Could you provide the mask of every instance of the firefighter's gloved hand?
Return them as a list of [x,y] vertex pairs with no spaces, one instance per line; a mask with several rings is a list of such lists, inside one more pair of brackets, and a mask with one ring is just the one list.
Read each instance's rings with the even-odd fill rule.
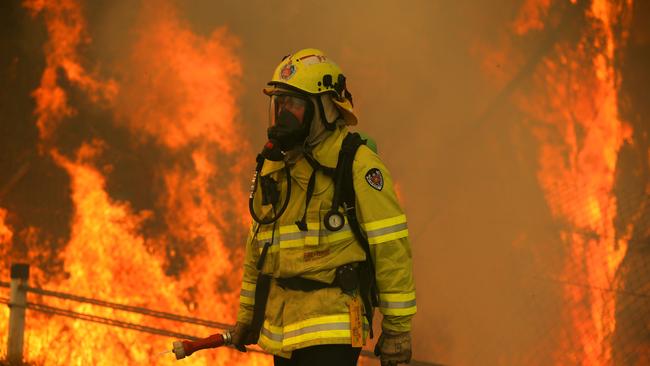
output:
[[257,342],[257,341],[250,331],[250,325],[241,322],[237,322],[234,328],[230,331],[232,339],[232,345],[237,349],[242,352],[246,352],[245,345],[253,344]]
[[381,366],[394,366],[400,363],[406,363],[410,362],[412,352],[411,351],[411,336],[410,332],[397,332],[384,329],[375,347],[374,354],[380,357],[381,362]]

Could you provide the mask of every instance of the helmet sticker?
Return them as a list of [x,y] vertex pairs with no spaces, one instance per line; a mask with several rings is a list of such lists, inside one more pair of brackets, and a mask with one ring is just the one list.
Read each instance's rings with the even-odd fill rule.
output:
[[295,66],[290,62],[288,64],[283,67],[280,73],[280,77],[284,80],[288,80],[289,79],[295,74],[296,70]]
[[302,62],[303,65],[307,66],[319,63],[322,63],[327,61],[326,57],[322,55],[308,55],[302,57],[297,60],[301,62]]
[[383,176],[380,170],[376,168],[372,168],[366,173],[365,178],[369,185],[380,192],[383,188],[384,184]]

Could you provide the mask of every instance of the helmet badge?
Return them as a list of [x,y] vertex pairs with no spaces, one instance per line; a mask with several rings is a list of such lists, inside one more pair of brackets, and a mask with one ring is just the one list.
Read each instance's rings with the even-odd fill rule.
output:
[[295,66],[290,62],[284,66],[281,70],[280,73],[280,77],[284,80],[288,80],[295,74],[296,70]]

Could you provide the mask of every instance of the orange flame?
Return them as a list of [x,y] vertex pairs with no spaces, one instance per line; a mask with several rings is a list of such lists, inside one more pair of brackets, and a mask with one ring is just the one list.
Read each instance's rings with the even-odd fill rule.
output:
[[[8,248],[12,241],[13,236],[13,232],[10,228],[6,223],[6,220],[8,212],[6,209],[0,208],[0,241],[1,247],[3,251]],[[0,254],[6,254],[5,252]]]
[[551,2],[551,0],[526,0],[520,10],[520,15],[516,22],[513,25],[514,34],[523,35],[531,31],[544,29],[545,25],[542,20],[547,13]]
[[[249,221],[243,188],[234,177],[242,177],[246,165],[242,158],[247,156],[248,147],[235,123],[236,116],[234,84],[241,73],[239,62],[230,51],[237,41],[228,35],[225,29],[218,29],[207,40],[194,34],[176,17],[174,8],[163,2],[145,8],[142,13],[140,37],[135,43],[123,87],[124,92],[118,98],[116,109],[118,123],[123,124],[136,136],[152,139],[175,157],[185,157],[179,162],[169,162],[159,169],[166,189],[159,202],[164,209],[165,220],[169,228],[168,238],[197,244],[189,250],[200,254],[192,260],[192,271],[183,274],[180,279],[185,288],[194,288],[193,304],[212,304],[206,316],[215,311],[225,314],[232,312],[232,304],[237,303],[237,293],[222,293],[215,299],[214,289],[219,279],[227,281],[232,289],[238,286],[238,279],[230,275],[237,267],[232,266],[229,246],[224,243],[226,233],[232,224],[243,234]],[[241,234],[233,239],[242,243],[245,238]]]
[[[9,250],[11,246],[13,238],[13,231],[6,222],[8,212],[6,209],[0,208],[0,257],[5,258],[9,258]],[[8,328],[9,308],[2,305],[2,312],[0,312],[0,327]],[[7,332],[0,332],[0,344],[7,345]],[[8,269],[3,265],[0,269],[0,274],[4,280],[8,277]],[[5,358],[4,354],[0,353],[0,359]]]
[[66,93],[59,85],[59,70],[65,73],[66,79],[76,86],[87,92],[93,101],[104,99],[110,100],[117,94],[117,84],[113,81],[99,82],[94,75],[89,74],[81,64],[77,49],[81,45],[91,41],[86,32],[86,26],[80,5],[74,1],[58,0],[51,1],[39,0],[24,0],[23,5],[31,11],[33,15],[42,13],[45,19],[49,36],[49,40],[45,46],[46,66],[42,76],[40,86],[32,93],[36,100],[36,113],[38,117],[37,123],[41,140],[49,141],[61,120],[75,114],[75,109],[68,105]]
[[[541,126],[535,130],[540,143],[538,179],[554,217],[565,223],[560,237],[567,247],[563,279],[583,286],[566,286],[564,290],[564,307],[566,322],[572,326],[564,330],[562,348],[556,354],[557,365],[612,365],[611,339],[616,326],[615,317],[616,294],[602,289],[616,288],[618,283],[617,270],[626,253],[629,234],[617,233],[614,223],[618,203],[613,192],[618,152],[624,141],[632,136],[631,128],[620,119],[618,107],[618,87],[620,80],[615,68],[617,41],[614,30],[614,20],[620,17],[625,7],[617,7],[604,0],[593,0],[587,11],[586,18],[590,27],[583,32],[577,45],[559,44],[555,46],[555,55],[546,57],[534,76],[537,89],[546,91],[546,95],[518,96],[522,109],[534,120],[541,121]],[[537,28],[538,20],[519,20],[516,29],[524,31]],[[533,3],[549,6],[549,1],[528,1],[527,6]],[[531,13],[525,10],[524,17]]]
[[[35,91],[37,122],[43,146],[57,164],[68,173],[74,213],[70,239],[61,255],[65,262],[66,279],[43,284],[45,288],[131,305],[233,323],[238,298],[239,266],[232,263],[242,260],[241,245],[247,222],[244,187],[238,183],[244,174],[242,157],[249,155],[236,123],[236,82],[241,73],[239,62],[231,50],[237,43],[224,29],[217,30],[208,38],[197,36],[176,16],[174,8],[162,0],[143,9],[142,26],[122,81],[100,81],[97,74],[87,72],[78,47],[89,42],[82,6],[74,0],[27,0],[23,4],[35,14],[43,14],[50,37],[45,47],[46,65],[40,85]],[[111,198],[104,174],[98,163],[111,143],[97,138],[82,144],[72,159],[61,152],[54,139],[58,126],[82,107],[69,105],[65,87],[60,86],[61,76],[86,94],[94,105],[113,111],[116,125],[128,129],[136,143],[152,141],[170,157],[169,161],[151,163],[145,161],[162,181],[162,188],[155,209],[136,211],[128,201]],[[89,364],[98,365],[120,365],[160,363],[157,353],[170,348],[171,339],[28,311],[26,334],[26,360],[49,365]],[[208,335],[215,330],[157,320],[138,315],[59,300],[43,299],[47,304],[76,311],[199,336]],[[193,364],[269,364],[268,357],[222,350],[192,355]],[[192,263],[174,278],[165,273],[169,259],[164,250],[169,240],[186,243],[185,261]],[[143,226],[158,215],[158,208],[169,229],[159,237],[145,236]],[[11,240],[11,233],[3,223],[7,212],[0,209],[0,241]],[[8,314],[0,314],[0,326],[6,326]]]
[[225,29],[215,30],[207,40],[194,34],[189,30],[189,25],[183,23],[175,15],[175,10],[165,2],[156,2],[143,9],[142,16],[138,21],[141,27],[126,74],[125,89],[118,101],[118,119],[124,121],[134,133],[143,134],[172,149],[182,148],[194,142],[213,143],[223,152],[230,153],[241,147],[241,139],[237,139],[239,132],[233,122],[236,116],[235,102],[236,92],[233,84],[241,74],[240,64],[230,51],[238,42],[228,35]]

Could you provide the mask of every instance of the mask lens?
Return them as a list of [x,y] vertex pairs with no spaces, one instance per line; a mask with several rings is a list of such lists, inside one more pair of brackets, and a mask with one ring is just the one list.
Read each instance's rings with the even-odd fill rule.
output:
[[307,103],[305,99],[299,97],[288,95],[273,95],[271,98],[269,114],[270,114],[269,118],[270,126],[276,125],[279,121],[279,117],[284,113],[289,112],[302,124],[304,120]]

